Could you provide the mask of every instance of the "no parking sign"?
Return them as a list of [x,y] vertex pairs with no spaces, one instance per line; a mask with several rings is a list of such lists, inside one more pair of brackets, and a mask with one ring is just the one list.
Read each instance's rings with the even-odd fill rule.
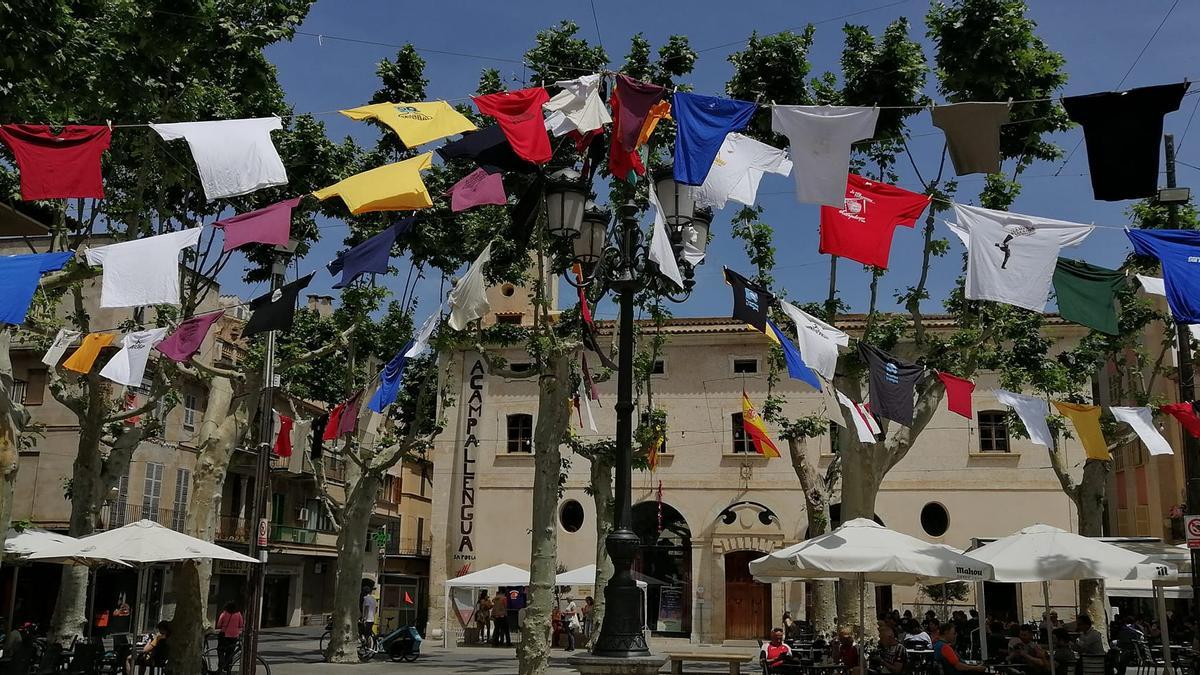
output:
[[1187,545],[1189,549],[1193,549],[1200,548],[1200,516],[1194,515],[1185,516],[1185,526]]

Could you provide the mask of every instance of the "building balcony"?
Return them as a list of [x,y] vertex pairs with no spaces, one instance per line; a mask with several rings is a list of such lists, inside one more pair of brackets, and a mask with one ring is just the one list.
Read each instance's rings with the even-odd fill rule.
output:
[[384,548],[384,554],[388,556],[429,558],[431,554],[432,542],[431,538],[420,539],[410,538],[408,539],[390,539]]
[[146,504],[131,504],[120,501],[116,501],[105,505],[100,509],[96,530],[103,530],[114,529],[143,519],[150,520],[164,526],[180,532],[184,531],[184,522],[185,512],[156,507]]
[[216,536],[216,540],[220,542],[229,542],[247,544],[249,540],[251,529],[249,526],[249,519],[242,516],[230,515],[221,515],[218,520],[218,527]]

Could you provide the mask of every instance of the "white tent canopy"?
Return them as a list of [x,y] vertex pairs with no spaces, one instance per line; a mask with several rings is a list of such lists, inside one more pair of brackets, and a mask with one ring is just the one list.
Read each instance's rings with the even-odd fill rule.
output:
[[93,562],[114,561],[135,565],[192,560],[225,560],[258,564],[259,560],[223,547],[170,529],[150,520],[140,520],[124,526],[53,546],[29,555],[26,559],[53,562]]
[[54,547],[76,541],[76,539],[67,535],[51,532],[40,528],[30,527],[20,531],[10,528],[7,532],[4,545],[4,554],[14,556],[25,556],[42,551],[49,547]]
[[[561,586],[594,586],[597,569],[596,564],[591,564],[561,573],[556,576],[556,585]],[[645,581],[635,577],[635,582],[638,587],[645,590],[649,584]]]
[[885,528],[872,520],[859,518],[849,521],[832,532],[799,543],[750,562],[750,571],[757,580],[764,582],[811,579],[860,579],[870,583],[909,585],[920,583],[935,583],[950,580],[990,580],[992,575],[990,566],[940,545],[931,543]]
[[448,587],[462,587],[475,588],[509,586],[524,586],[529,584],[530,577],[529,572],[520,568],[504,563],[448,580],[444,583]]

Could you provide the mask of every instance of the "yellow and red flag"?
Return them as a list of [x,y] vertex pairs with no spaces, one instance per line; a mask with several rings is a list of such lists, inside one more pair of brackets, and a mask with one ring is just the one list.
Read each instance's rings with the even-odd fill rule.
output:
[[754,445],[758,454],[771,458],[780,458],[781,454],[768,435],[763,420],[751,402],[744,389],[742,402],[743,408],[742,420],[745,432]]

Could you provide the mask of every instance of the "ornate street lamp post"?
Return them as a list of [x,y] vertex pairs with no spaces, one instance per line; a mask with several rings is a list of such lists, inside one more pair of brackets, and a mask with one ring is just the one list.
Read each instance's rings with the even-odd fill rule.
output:
[[646,288],[677,302],[685,301],[694,285],[694,266],[703,257],[712,211],[696,209],[690,186],[677,184],[671,177],[670,167],[656,174],[655,184],[685,288],[680,289],[659,274],[656,264],[651,261],[639,225],[637,208],[632,204],[621,205],[610,230],[607,226],[612,214],[587,201],[577,220],[566,221],[559,215],[577,211],[552,206],[586,201],[586,190],[579,182],[556,182],[548,189],[549,229],[559,235],[573,237],[574,261],[582,271],[580,278],[567,274],[568,282],[577,287],[599,287],[602,293],[613,289],[619,296],[619,342],[616,414],[615,529],[607,536],[605,544],[614,566],[614,573],[604,590],[606,607],[601,630],[591,654],[597,657],[627,659],[650,656],[644,635],[639,590],[630,570],[641,541],[632,530],[631,503],[631,470],[633,431],[633,342],[634,294]]

